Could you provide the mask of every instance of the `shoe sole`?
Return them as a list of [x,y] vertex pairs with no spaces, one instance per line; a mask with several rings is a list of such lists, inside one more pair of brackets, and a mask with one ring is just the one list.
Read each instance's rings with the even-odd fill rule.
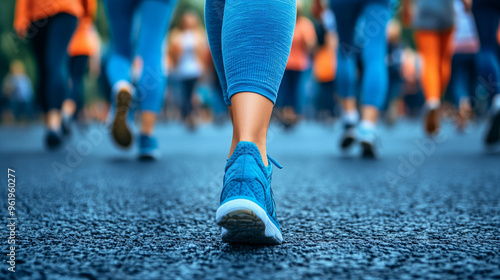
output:
[[374,148],[372,144],[368,142],[363,141],[361,142],[362,150],[362,157],[368,159],[376,159],[377,157]]
[[489,129],[487,135],[485,139],[485,143],[488,145],[492,145],[499,141],[500,139],[500,112],[498,112],[493,118]]
[[245,244],[278,245],[282,243],[283,239],[281,232],[274,224],[267,215],[264,209],[252,201],[245,199],[236,199],[225,203],[219,207],[216,213],[216,221],[218,225],[222,227],[222,241],[230,243]]
[[130,130],[127,124],[127,118],[132,98],[130,92],[123,90],[118,93],[116,100],[117,104],[116,107],[116,111],[112,126],[112,135],[115,142],[120,146],[125,148],[129,148],[132,143],[132,135]]
[[139,160],[142,161],[152,161],[157,160],[160,156],[160,155],[159,151],[152,151],[150,152],[144,153],[140,153],[138,157]]

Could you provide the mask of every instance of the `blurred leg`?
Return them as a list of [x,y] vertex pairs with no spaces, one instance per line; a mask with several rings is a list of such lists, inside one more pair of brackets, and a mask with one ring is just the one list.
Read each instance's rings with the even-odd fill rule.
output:
[[385,62],[387,51],[386,26],[392,15],[387,5],[379,4],[368,4],[363,9],[362,14],[366,20],[362,31],[366,41],[366,43],[362,49],[362,59],[364,68],[362,88],[363,120],[373,123],[377,122],[379,110],[381,110],[387,97],[388,87],[388,70]]
[[143,64],[142,73],[137,84],[139,107],[142,112],[142,124],[141,133],[150,135],[153,134],[153,129],[156,119],[156,114],[161,110],[163,103],[166,84],[166,74],[163,66],[162,45],[167,33],[168,26],[170,22],[170,17],[176,2],[172,0],[164,1],[142,0],[138,8],[140,15],[140,22],[139,37],[137,43],[137,56],[142,60]]
[[425,97],[427,102],[431,101],[439,104],[441,97],[441,93],[442,85],[441,87],[440,61],[441,63],[440,54],[440,44],[439,33],[431,31],[417,30],[415,36],[418,52],[422,58],[423,62],[422,73],[422,84]]
[[192,78],[190,79],[186,79],[182,81],[183,97],[182,113],[182,117],[185,119],[186,118],[192,113],[193,107],[192,99],[193,93],[197,80],[196,78]]
[[48,111],[47,120],[48,127],[53,130],[59,130],[61,123],[61,119],[60,112],[63,101],[69,94],[69,57],[67,53],[67,47],[75,29],[77,22],[77,18],[68,14],[58,14],[51,18],[47,36],[47,46],[45,55],[47,60],[46,71],[47,71],[46,96],[46,107]]
[[496,34],[500,17],[500,3],[497,1],[481,1],[479,0],[474,2],[473,11],[475,18],[479,37],[481,45],[480,51],[478,55],[478,68],[483,85],[488,91],[490,99],[492,102],[491,118],[489,122],[489,126],[484,140],[487,145],[494,145],[500,142],[500,87],[499,83],[500,79],[500,71],[499,58],[497,53],[498,43],[496,40]]
[[451,76],[449,84],[449,89],[453,97],[455,105],[458,107],[460,103],[460,101],[469,96],[468,90],[470,89],[469,73],[470,69],[468,69],[469,65],[467,61],[468,54],[454,54],[452,61],[452,67]]
[[48,26],[49,24],[48,19],[44,19],[33,23],[29,30],[36,30],[35,36],[31,39],[34,54],[35,56],[37,69],[36,90],[36,96],[37,102],[41,107],[44,113],[48,111],[46,103],[47,97],[46,87],[47,77],[47,59],[46,54],[48,30]]
[[111,53],[107,61],[106,72],[111,87],[115,86],[118,81],[125,81],[129,83],[131,82],[132,47],[131,36],[135,4],[136,1],[132,0],[105,0],[105,3],[108,21],[110,29],[111,44]]
[[330,0],[330,6],[335,14],[337,23],[337,30],[339,42],[337,53],[337,59],[336,84],[338,88],[338,92],[343,109],[342,114],[342,119],[344,130],[340,142],[340,147],[344,150],[352,146],[355,141],[355,128],[359,120],[359,116],[356,105],[357,73],[356,57],[361,51],[364,46],[365,41],[361,40],[354,40],[355,31],[361,10],[361,3],[357,1],[342,1]]
[[166,36],[171,15],[176,3],[174,0],[159,1],[153,0],[144,0],[140,2],[138,9],[140,20],[139,36],[137,42],[137,57],[142,60],[143,64],[141,75],[137,84],[138,94],[138,98],[140,102],[139,108],[144,111],[158,112],[162,106],[166,82],[166,73],[163,61],[164,60],[162,47]]
[[114,113],[111,128],[112,137],[117,144],[128,149],[131,145],[133,137],[126,121],[133,116],[129,112],[133,97],[133,90],[131,78],[131,68],[133,51],[131,39],[132,35],[132,27],[137,1],[133,0],[105,0],[108,22],[110,27],[111,39],[111,50],[107,62],[106,69],[106,73],[111,89],[111,97]]
[[481,78],[480,82],[481,82],[488,92],[489,99],[500,92],[500,89],[498,84],[500,80],[500,67],[499,58],[497,52],[498,43],[495,36],[500,18],[500,8],[496,9],[489,7],[489,5],[485,5],[480,1],[476,4],[474,1],[473,11],[481,46],[480,51],[477,56],[478,62],[478,71]]
[[441,89],[440,87],[441,93],[441,97],[445,93],[451,76],[451,63],[453,55],[454,50],[453,45],[453,30],[449,30],[445,31],[442,31],[441,36],[441,55],[440,53],[441,61],[440,65]]
[[290,99],[291,99],[290,95],[291,87],[291,77],[290,70],[285,70],[283,77],[281,81],[278,93],[278,97],[275,106],[282,108],[289,106],[292,103]]
[[295,124],[297,120],[296,112],[298,111],[298,99],[300,84],[300,79],[302,72],[293,70],[285,70],[281,83],[279,91],[279,94],[283,94],[282,102],[283,114],[283,119],[286,126]]
[[355,100],[356,80],[356,67],[355,56],[361,51],[363,42],[354,42],[354,33],[360,10],[358,3],[346,1],[335,1],[331,0],[330,5],[336,17],[339,41],[337,64],[337,73],[338,89],[339,95],[346,101],[343,101],[345,111],[351,111],[356,110]]
[[85,75],[87,68],[89,57],[84,55],[76,56],[71,58],[70,76],[71,76],[72,85],[70,98],[75,102],[75,112],[68,112],[72,114],[70,115],[77,114],[83,108],[84,98],[84,86],[83,79]]

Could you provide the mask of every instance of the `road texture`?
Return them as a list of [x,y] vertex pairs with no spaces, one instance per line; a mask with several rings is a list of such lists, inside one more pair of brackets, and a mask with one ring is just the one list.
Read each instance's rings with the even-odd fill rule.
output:
[[205,125],[192,134],[178,124],[163,124],[158,129],[163,155],[158,162],[138,162],[133,151],[124,153],[114,147],[99,125],[95,124],[84,131],[75,132],[71,141],[60,152],[46,152],[40,142],[44,129],[37,125],[22,128],[0,127],[0,166],[2,170],[0,204],[2,216],[7,218],[7,167],[16,171],[17,250],[15,274],[7,270],[8,230],[3,230],[0,278],[35,279],[230,279],[302,279],[307,278],[330,279],[460,279],[465,278],[500,279],[500,154],[485,154],[480,140],[485,127],[475,125],[466,135],[455,132],[451,124],[446,124],[442,137],[435,140],[424,138],[419,122],[403,120],[391,128],[381,130],[381,160],[359,160],[356,150],[344,155],[337,148],[340,127],[329,128],[313,123],[303,123],[293,131],[285,132],[276,125],[271,126],[268,152],[286,168],[274,171],[273,186],[285,242],[280,246],[238,246],[223,244],[214,220],[231,133],[230,125],[219,127]]

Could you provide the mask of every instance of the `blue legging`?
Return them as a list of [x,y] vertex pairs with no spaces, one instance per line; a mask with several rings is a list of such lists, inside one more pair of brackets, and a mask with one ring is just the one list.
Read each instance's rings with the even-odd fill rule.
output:
[[474,0],[472,10],[476,22],[477,30],[480,41],[481,47],[477,57],[478,69],[479,75],[483,78],[481,82],[485,87],[488,92],[488,96],[490,100],[495,95],[500,93],[500,88],[498,84],[500,80],[500,67],[499,58],[497,52],[498,44],[496,34],[500,18],[500,2],[493,0]]
[[[356,68],[356,55],[360,53],[364,70],[361,88],[362,105],[371,105],[381,109],[384,105],[388,89],[388,71],[385,61],[387,51],[386,26],[392,15],[389,9],[388,1],[380,0],[330,0],[330,5],[336,16],[339,40],[338,57],[337,83],[339,94],[344,98],[356,96],[356,84],[357,79]],[[360,18],[364,19],[358,31],[356,24]],[[356,31],[359,36],[355,37]]]
[[[166,36],[171,14],[177,0],[106,0],[106,8],[112,36],[112,52],[109,58],[106,71],[111,87],[120,80],[131,81],[131,65],[135,56],[141,57],[143,63],[142,74],[136,83],[137,95],[135,99],[139,105],[140,110],[159,112],[162,108],[164,93],[166,85],[166,76],[162,62],[162,47],[163,41]],[[133,23],[137,19],[139,23],[138,34],[133,33],[135,27]]]
[[264,96],[275,103],[280,83],[285,69],[291,46],[296,18],[296,0],[274,0],[270,1],[262,0],[243,1],[239,0],[206,0],[205,11],[205,19],[210,46],[214,62],[223,91],[225,103],[230,106],[230,100],[233,95],[240,92],[254,92]]

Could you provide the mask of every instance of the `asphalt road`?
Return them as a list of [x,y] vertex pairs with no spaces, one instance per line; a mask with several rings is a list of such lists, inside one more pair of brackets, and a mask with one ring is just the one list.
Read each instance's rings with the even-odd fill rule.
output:
[[450,124],[445,125],[443,137],[432,141],[424,137],[419,122],[401,121],[393,129],[385,128],[381,131],[381,159],[376,161],[360,160],[356,151],[343,155],[337,148],[340,127],[329,128],[313,123],[303,123],[295,131],[285,132],[273,124],[269,137],[269,153],[286,168],[275,171],[273,186],[285,242],[280,246],[235,246],[222,243],[214,220],[231,133],[230,125],[219,127],[207,125],[192,134],[178,124],[161,125],[158,130],[163,156],[158,162],[138,162],[133,151],[125,153],[115,148],[98,125],[93,125],[86,132],[74,134],[72,141],[59,152],[46,152],[41,144],[42,126],[0,128],[0,191],[0,214],[7,219],[7,167],[14,168],[16,176],[16,273],[8,271],[8,228],[3,229],[0,278],[37,279],[184,279],[204,278],[215,279],[301,279],[306,278],[347,279],[454,279],[459,278],[500,279],[500,154],[485,154],[480,139],[485,127],[475,126],[466,134],[457,134]]

